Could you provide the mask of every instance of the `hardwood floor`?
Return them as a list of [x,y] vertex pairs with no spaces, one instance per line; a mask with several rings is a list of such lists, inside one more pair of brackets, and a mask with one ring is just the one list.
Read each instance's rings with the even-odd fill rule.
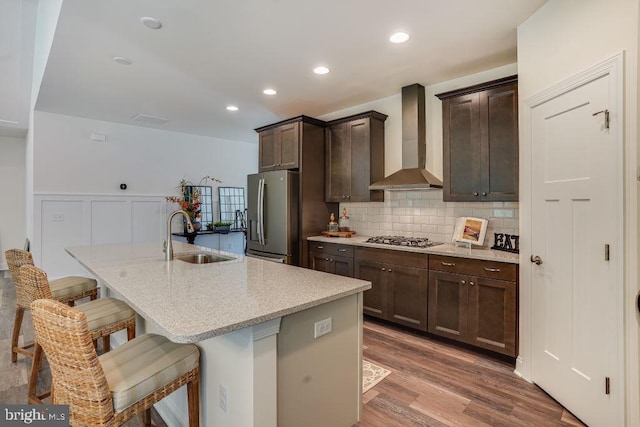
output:
[[[536,386],[517,377],[508,363],[482,355],[470,350],[427,338],[416,333],[367,319],[364,328],[364,358],[393,371],[390,375],[364,394],[363,418],[358,427],[463,426],[583,426],[578,420]],[[0,404],[22,404],[27,402],[27,383],[31,359],[20,356],[14,365],[10,360],[9,351],[15,304],[15,288],[10,279],[0,278]],[[24,320],[21,339],[29,341],[34,338],[30,314]],[[45,366],[39,376],[39,390],[49,386],[50,370]],[[124,425],[128,427],[143,426],[140,416]],[[154,410],[154,425],[167,426]]]
[[364,337],[364,358],[392,371],[390,375],[362,396],[365,403],[360,427],[425,426],[576,426],[584,425],[538,387],[523,380],[515,375],[511,364],[450,344],[437,341],[416,333],[365,318]]

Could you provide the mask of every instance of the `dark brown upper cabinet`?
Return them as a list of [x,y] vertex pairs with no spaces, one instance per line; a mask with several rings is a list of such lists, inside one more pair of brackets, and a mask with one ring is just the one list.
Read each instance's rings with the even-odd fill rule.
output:
[[384,178],[384,122],[388,116],[375,111],[371,111],[328,122],[325,147],[326,151],[325,202],[355,202],[384,201],[384,190],[369,190],[370,184]]
[[264,172],[273,170],[294,169],[299,169],[300,165],[301,149],[304,144],[319,144],[316,140],[317,135],[322,135],[325,122],[305,116],[300,116],[256,129],[259,134],[259,171]]
[[443,120],[443,201],[518,201],[518,110],[517,75],[436,95],[442,100]]

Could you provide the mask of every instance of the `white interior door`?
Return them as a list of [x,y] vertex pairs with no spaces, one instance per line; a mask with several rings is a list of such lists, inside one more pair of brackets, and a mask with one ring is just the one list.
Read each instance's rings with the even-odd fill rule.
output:
[[623,290],[622,193],[622,154],[621,111],[617,110],[620,96],[615,71],[600,72],[531,108],[532,177],[532,230],[531,239],[532,257],[540,257],[542,264],[532,265],[533,381],[590,426],[622,426],[624,417],[622,407],[624,387],[622,375]]

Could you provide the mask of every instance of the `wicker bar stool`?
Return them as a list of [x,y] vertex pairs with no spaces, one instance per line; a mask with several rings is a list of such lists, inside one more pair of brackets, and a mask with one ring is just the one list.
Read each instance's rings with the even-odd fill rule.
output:
[[[54,299],[67,303],[73,306],[75,300],[89,296],[91,300],[97,299],[98,291],[96,280],[77,276],[68,276],[50,282],[51,293]],[[24,295],[17,288],[17,303],[11,345],[11,359],[14,364],[17,360],[17,353],[32,357],[34,352],[30,350],[34,343],[18,346],[19,333],[21,328],[25,310],[29,309],[29,305],[31,301],[28,296]],[[19,249],[10,249],[4,252],[11,275],[15,284],[18,280],[19,270],[22,265],[34,265],[31,253],[27,251]]]
[[176,344],[156,334],[144,334],[103,355],[98,356],[93,345],[86,315],[76,308],[72,308],[54,300],[42,299],[31,304],[36,340],[43,347],[50,364],[54,382],[53,404],[69,404],[70,426],[119,426],[142,411],[146,422],[150,423],[150,409],[152,405],[182,386],[187,385],[189,427],[199,427],[199,350],[194,344]]
[[[86,314],[90,333],[95,346],[98,339],[102,338],[104,351],[108,352],[110,348],[110,334],[126,329],[128,340],[132,340],[135,336],[135,311],[124,302],[113,298],[102,298],[76,306],[76,308]],[[16,288],[29,302],[29,308],[31,302],[43,298],[52,299],[52,294],[45,272],[32,265],[24,265],[20,267]],[[43,404],[42,399],[50,395],[49,391],[38,396],[36,391],[38,375],[42,364],[43,353],[41,347],[36,340],[34,348],[32,365],[28,388],[28,403],[33,404]]]

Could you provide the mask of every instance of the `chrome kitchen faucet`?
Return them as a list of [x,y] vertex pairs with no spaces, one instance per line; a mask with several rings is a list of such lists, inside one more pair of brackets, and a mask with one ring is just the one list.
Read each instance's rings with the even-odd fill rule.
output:
[[182,214],[186,218],[187,222],[187,231],[193,234],[194,229],[190,218],[186,212],[182,210],[176,210],[169,215],[167,222],[167,232],[166,239],[163,245],[163,250],[165,254],[165,261],[169,261],[173,260],[173,249],[171,237],[171,224],[174,216],[178,214]]

